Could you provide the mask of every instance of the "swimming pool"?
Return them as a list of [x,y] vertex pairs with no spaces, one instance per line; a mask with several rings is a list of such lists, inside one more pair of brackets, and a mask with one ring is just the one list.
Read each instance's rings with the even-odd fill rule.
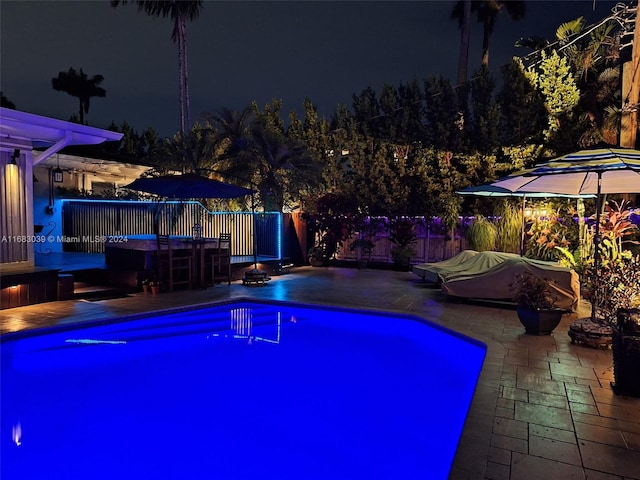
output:
[[1,445],[1,479],[246,479],[445,479],[448,475],[486,351],[485,345],[411,316],[283,303],[257,303],[249,300],[139,317],[2,336]]

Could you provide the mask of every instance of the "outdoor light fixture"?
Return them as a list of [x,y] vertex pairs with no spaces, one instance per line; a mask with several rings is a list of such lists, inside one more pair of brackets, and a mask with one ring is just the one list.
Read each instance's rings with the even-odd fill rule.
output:
[[57,162],[57,167],[53,172],[53,179],[54,183],[63,183],[64,179],[63,178],[63,171],[60,169],[59,164],[59,157],[58,155]]
[[63,172],[58,166],[53,172],[53,181],[56,183],[63,183]]

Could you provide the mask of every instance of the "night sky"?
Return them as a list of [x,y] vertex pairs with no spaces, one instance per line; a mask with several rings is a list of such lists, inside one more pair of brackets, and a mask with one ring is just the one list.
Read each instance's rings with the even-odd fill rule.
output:
[[[370,86],[379,91],[385,82],[393,85],[438,74],[456,81],[459,43],[458,23],[450,19],[453,1],[341,1],[237,2],[206,1],[199,20],[187,24],[192,120],[202,112],[214,112],[221,107],[241,109],[256,99],[261,106],[274,98],[283,99],[285,116],[292,108],[301,113],[303,99],[308,96],[318,107],[321,115],[329,117],[338,103],[350,106],[352,95]],[[113,9],[108,1],[0,1],[0,89],[20,110],[66,120],[79,109],[77,99],[51,88],[51,78],[71,67],[91,75],[103,74],[107,98],[92,98],[87,122],[103,129],[113,121],[119,124],[126,121],[139,131],[150,126],[163,135],[172,135],[178,128],[177,48],[171,41],[172,22],[168,19],[147,17],[132,3]],[[497,70],[515,55],[524,55],[529,51],[512,47],[517,38],[529,36],[552,38],[558,25],[584,15],[591,23],[607,16],[615,2],[599,0],[574,1],[528,1],[524,20],[514,21],[505,14],[499,15],[490,50],[490,69]],[[480,66],[482,26],[474,20],[472,28],[473,42],[468,71],[472,72]]]

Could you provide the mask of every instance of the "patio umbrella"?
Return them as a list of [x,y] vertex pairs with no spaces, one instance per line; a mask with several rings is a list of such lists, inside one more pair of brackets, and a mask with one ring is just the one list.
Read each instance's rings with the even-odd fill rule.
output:
[[171,175],[167,175],[155,177],[140,178],[124,187],[130,189],[158,195],[163,197],[175,199],[210,198],[218,198],[229,199],[252,194],[253,190],[207,178],[194,174]]
[[[124,188],[155,194],[164,197],[174,199],[217,198],[228,199],[248,195],[252,195],[251,207],[255,225],[255,216],[253,196],[254,190],[239,186],[222,182],[191,173],[176,175],[167,175],[155,177],[139,178]],[[257,271],[257,239],[254,231],[254,267]]]
[[[574,195],[589,194],[596,194],[596,208],[594,270],[598,271],[599,261],[599,251],[600,215],[602,207],[602,196],[608,194],[640,193],[640,151],[626,148],[608,147],[581,150],[537,165],[532,169],[497,182],[494,185],[516,192],[524,193],[541,192],[549,192]],[[595,302],[592,302],[592,320],[595,316]]]
[[545,192],[552,194],[580,195],[589,194],[598,196],[605,194],[640,193],[640,151],[631,149],[607,147],[581,150],[537,165],[529,170],[512,174],[492,185],[516,192],[524,193]]

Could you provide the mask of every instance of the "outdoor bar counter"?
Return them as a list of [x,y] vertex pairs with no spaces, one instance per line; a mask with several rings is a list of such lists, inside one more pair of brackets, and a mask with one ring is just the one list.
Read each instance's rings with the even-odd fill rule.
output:
[[[127,235],[105,244],[105,262],[110,268],[141,271],[154,269],[154,256],[157,250],[156,235],[146,235]],[[181,236],[170,236],[171,250],[177,255],[188,253],[203,259],[209,252],[213,253],[218,247],[218,238],[205,238],[195,241],[193,237]]]

